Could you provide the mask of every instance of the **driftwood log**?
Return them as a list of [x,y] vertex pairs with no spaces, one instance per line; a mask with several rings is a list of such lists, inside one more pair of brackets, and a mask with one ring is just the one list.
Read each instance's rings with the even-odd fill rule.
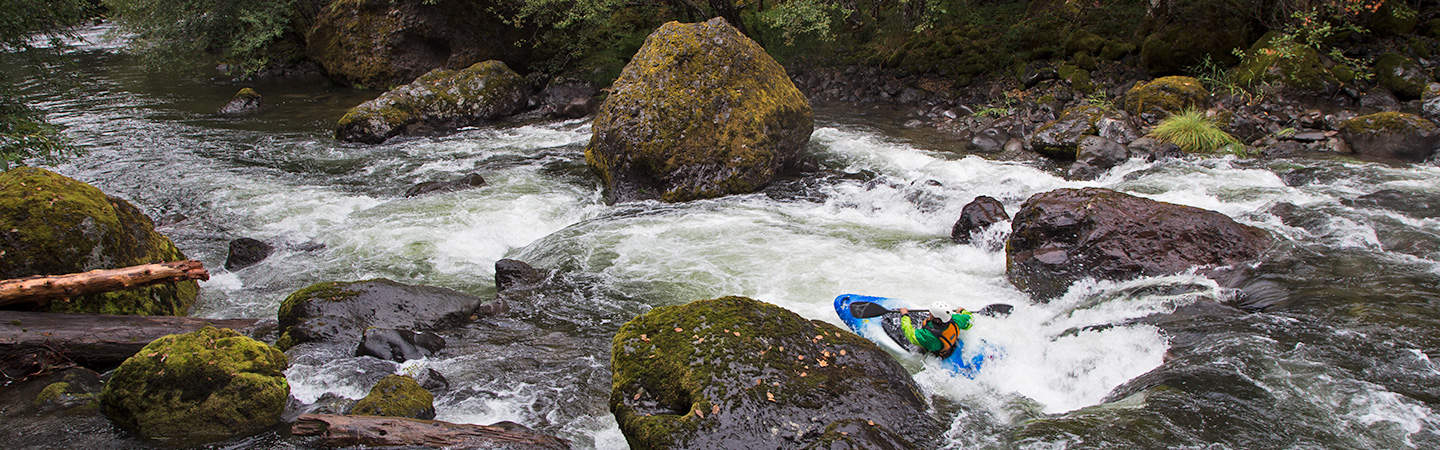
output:
[[156,283],[195,280],[209,280],[209,275],[201,262],[193,260],[140,265],[116,269],[97,270],[81,273],[52,276],[38,276],[0,281],[0,306],[23,303],[42,304],[48,300],[131,288]]
[[208,319],[188,317],[73,314],[9,311],[0,311],[0,370],[11,379],[22,378],[50,366],[76,364],[99,371],[107,370],[117,366],[153,340],[166,335],[192,332],[206,326],[235,329],[244,333],[256,323],[257,319]]
[[484,448],[569,449],[569,442],[563,439],[538,433],[520,425],[507,422],[490,425],[457,424],[439,421],[392,417],[332,415],[324,414],[306,414],[298,417],[292,425],[291,434],[299,436],[317,436],[318,440],[311,444],[328,447],[369,446],[412,446],[458,448]]

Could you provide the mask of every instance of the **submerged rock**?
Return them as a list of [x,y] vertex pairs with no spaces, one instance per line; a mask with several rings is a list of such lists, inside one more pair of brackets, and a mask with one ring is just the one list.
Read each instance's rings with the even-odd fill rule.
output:
[[393,136],[451,130],[498,119],[518,113],[528,105],[528,89],[525,79],[501,62],[492,60],[478,63],[459,71],[437,69],[420,77],[413,82],[385,93],[348,111],[337,123],[336,138],[347,142],[380,143]]
[[274,248],[270,244],[251,238],[239,238],[229,242],[229,252],[225,264],[227,270],[235,271],[261,262],[271,254]]
[[427,357],[445,347],[446,343],[442,337],[434,333],[428,332],[418,332],[402,329],[376,328],[368,328],[364,331],[361,343],[356,352],[357,356],[372,356],[377,358],[399,362]]
[[1007,277],[1018,288],[1040,299],[1049,299],[1063,294],[1074,281],[1089,277],[1112,280],[1179,273],[1193,267],[1227,266],[1256,259],[1271,243],[1270,235],[1261,229],[1241,224],[1218,212],[1146,199],[1106,189],[1087,188],[1083,189],[1061,189],[1031,196],[1014,216],[1012,232],[1007,245]]
[[651,34],[617,80],[594,120],[594,133],[586,149],[586,161],[603,178],[609,202],[654,199],[676,202],[758,191],[782,173],[798,164],[813,128],[812,108],[781,67],[760,46],[718,17],[702,24],[667,23]]
[[247,87],[239,90],[226,104],[222,106],[218,112],[222,115],[233,116],[251,114],[259,111],[262,104],[262,96],[255,90]]
[[171,445],[194,445],[257,433],[279,423],[289,397],[289,387],[284,374],[288,359],[280,350],[227,329],[207,327],[193,333],[166,336],[152,342],[122,364],[110,378],[101,394],[101,411],[119,426],[148,439],[159,440]]
[[469,174],[457,180],[449,181],[432,181],[419,183],[407,189],[404,195],[408,198],[433,193],[451,192],[483,186],[487,184],[486,180],[479,174]]
[[[95,187],[44,169],[20,167],[0,173],[0,279],[20,278],[35,275],[57,275],[187,259],[185,255],[165,236],[155,231],[152,221],[128,201],[107,195]],[[55,312],[160,315],[184,315],[195,301],[198,291],[196,281],[161,283],[139,288],[73,297],[67,300],[49,302],[38,309]]]
[[1349,145],[1352,152],[1359,155],[1377,158],[1416,162],[1422,162],[1430,158],[1440,144],[1440,131],[1434,123],[1413,114],[1394,112],[1383,112],[1356,117],[1341,124],[1341,135]]
[[367,396],[358,401],[351,410],[349,414],[360,415],[403,417],[427,420],[434,418],[436,413],[433,404],[433,395],[412,378],[399,375],[390,375],[381,379],[370,391]]
[[406,285],[383,279],[365,281],[319,283],[294,292],[282,302],[278,314],[281,335],[276,344],[284,349],[311,342],[342,348],[348,353],[357,348],[366,328],[432,329],[466,321],[473,315],[487,316],[503,312],[503,303],[486,304],[484,299],[443,288]]
[[970,242],[973,234],[984,230],[997,223],[1010,220],[1010,216],[1006,212],[1002,203],[992,197],[982,195],[977,197],[963,207],[959,218],[952,227],[950,238],[954,243],[965,244]]
[[[609,406],[632,448],[795,448],[823,445],[829,439],[847,435],[860,448],[926,447],[940,430],[910,375],[898,362],[872,342],[826,322],[805,319],[783,308],[746,298],[728,297],[654,309],[624,324],[614,338],[611,365],[613,380]],[[866,432],[838,433],[858,427]]]

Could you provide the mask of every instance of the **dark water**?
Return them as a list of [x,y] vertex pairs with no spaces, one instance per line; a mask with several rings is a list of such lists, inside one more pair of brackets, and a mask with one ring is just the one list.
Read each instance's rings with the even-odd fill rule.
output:
[[[46,83],[21,70],[23,91],[89,153],[56,169],[133,202],[157,220],[182,250],[213,269],[194,314],[209,317],[272,317],[285,294],[315,282],[383,277],[493,297],[493,263],[508,256],[559,272],[556,284],[506,315],[445,333],[452,345],[436,357],[400,364],[367,359],[292,355],[290,380],[297,413],[326,397],[360,398],[382,375],[437,370],[452,386],[435,400],[440,420],[475,423],[509,420],[572,440],[580,448],[626,447],[608,410],[610,337],[620,324],[653,307],[739,294],[778,304],[803,316],[838,323],[829,304],[841,292],[901,297],[921,306],[1015,304],[1014,315],[979,322],[969,336],[1006,349],[976,380],[955,379],[930,363],[900,355],[932,400],[936,414],[952,425],[943,440],[950,447],[1065,447],[1380,448],[1440,446],[1440,374],[1427,355],[1440,351],[1440,214],[1403,199],[1440,197],[1440,167],[1389,166],[1343,160],[1256,161],[1199,159],[1128,163],[1094,182],[1069,182],[1042,166],[965,156],[945,138],[896,127],[892,116],[842,108],[824,108],[810,146],[828,169],[877,174],[872,181],[825,177],[784,182],[767,193],[674,205],[651,203],[605,206],[581,155],[590,132],[586,121],[514,124],[368,146],[341,144],[330,138],[330,126],[346,108],[376,95],[311,83],[260,84],[267,108],[254,117],[230,119],[211,114],[240,86],[150,73],[95,31],[64,58],[72,83]],[[1011,212],[1034,193],[1079,186],[1099,186],[1218,211],[1273,232],[1279,242],[1264,263],[1236,271],[1244,292],[1221,289],[1214,280],[1190,274],[1120,282],[1080,282],[1062,299],[1037,305],[1004,279],[1003,226],[975,245],[956,246],[946,237],[961,207],[977,195],[996,196]],[[7,443],[21,448],[141,446],[93,416],[38,417],[0,432]],[[260,264],[232,273],[222,269],[227,241],[244,236],[277,244],[278,252]],[[481,189],[408,199],[401,193],[416,182],[455,178],[480,172],[490,183]],[[273,433],[221,445],[287,447],[305,444]],[[1401,192],[1396,202],[1356,201],[1382,189]]]

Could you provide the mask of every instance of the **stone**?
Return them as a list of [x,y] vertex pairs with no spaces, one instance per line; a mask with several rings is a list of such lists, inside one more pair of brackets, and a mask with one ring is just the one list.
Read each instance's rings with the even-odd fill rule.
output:
[[1427,89],[1427,92],[1421,104],[1421,116],[1435,122],[1440,122],[1440,83],[1431,83]]
[[1375,63],[1375,76],[1379,84],[1391,92],[1401,101],[1415,100],[1421,98],[1431,80],[1430,76],[1413,60],[1402,55],[1394,53],[1386,53],[1378,58]]
[[446,343],[442,337],[432,332],[416,332],[411,330],[382,328],[368,328],[364,330],[360,345],[355,352],[356,356],[371,356],[381,359],[399,362],[427,357],[445,347]]
[[528,106],[529,89],[525,79],[501,62],[490,59],[457,71],[439,69],[429,72],[410,83],[387,92],[348,111],[336,124],[335,137],[341,141],[377,144],[400,134],[419,134],[448,131],[498,120],[520,112]]
[[1095,124],[1107,113],[1103,107],[1092,105],[1083,105],[1066,109],[1060,117],[1041,126],[1029,137],[1030,148],[1041,155],[1060,161],[1074,161],[1079,144],[1082,139],[1097,132]]
[[434,193],[438,193],[451,192],[484,186],[488,183],[480,174],[469,174],[457,180],[449,181],[431,181],[419,183],[407,189],[404,195],[408,198]]
[[219,114],[229,116],[235,116],[252,114],[258,112],[262,105],[263,98],[258,92],[251,88],[246,87],[241,89],[224,105],[218,110]]
[[860,448],[881,448],[894,441],[905,443],[897,448],[929,448],[943,430],[929,413],[927,403],[904,367],[874,343],[822,320],[809,320],[778,306],[743,297],[726,297],[652,309],[624,324],[614,337],[611,353],[612,390],[608,406],[632,448],[801,448],[824,445],[823,435],[861,422],[875,434],[850,434]]
[[1394,112],[1383,112],[1356,117],[1343,123],[1341,127],[1341,135],[1348,144],[1353,153],[1372,158],[1416,162],[1423,162],[1431,157],[1440,143],[1440,133],[1434,123],[1413,114]]
[[195,332],[159,338],[120,365],[106,383],[100,397],[101,411],[119,426],[145,438],[176,446],[190,446],[259,433],[279,423],[289,398],[289,386],[284,374],[288,359],[280,350],[227,329],[207,327]]
[[981,153],[999,153],[1005,151],[1005,145],[1010,139],[1009,133],[1001,129],[992,127],[982,130],[973,137],[970,142],[971,146],[971,150]]
[[[1282,91],[1291,91],[1312,96],[1327,96],[1338,91],[1345,82],[1336,71],[1332,69],[1323,55],[1313,48],[1301,45],[1290,46],[1284,50],[1276,49],[1273,44],[1277,35],[1273,32],[1261,38],[1245,53],[1246,57],[1232,72],[1232,81],[1241,86],[1255,86],[1270,85]],[[1352,73],[1346,78],[1354,78]]]
[[235,271],[259,263],[268,257],[274,249],[270,244],[251,238],[239,238],[229,242],[229,250],[225,265],[226,270]]
[[534,99],[538,111],[547,117],[573,119],[587,116],[591,114],[598,108],[599,104],[595,97],[601,93],[593,85],[581,81],[561,79],[551,81]]
[[1148,161],[1153,162],[1157,160],[1169,158],[1180,158],[1186,155],[1176,144],[1161,141],[1152,137],[1140,137],[1126,146],[1128,152],[1135,157],[1143,157]]
[[495,264],[495,279],[497,291],[502,292],[525,286],[538,284],[546,278],[546,274],[534,268],[525,262],[511,259],[500,259]]
[[997,223],[1010,220],[1010,216],[1006,212],[1003,205],[995,198],[981,195],[977,197],[963,207],[959,218],[952,227],[950,236],[952,241],[959,244],[965,244],[970,242],[973,234],[984,230]]
[[1434,194],[1423,191],[1410,192],[1393,189],[1386,189],[1358,197],[1352,200],[1343,200],[1345,204],[1354,207],[1383,209],[1393,211],[1403,215],[1418,219],[1433,219],[1440,218],[1440,194]]
[[593,135],[585,151],[587,163],[600,175],[606,190],[606,200],[610,203],[649,199],[676,202],[755,192],[801,164],[803,149],[813,129],[813,114],[808,101],[789,79],[784,69],[759,46],[721,18],[694,24],[667,23],[651,34],[612,87],[593,122]]
[[[155,231],[152,220],[126,200],[108,195],[91,185],[40,168],[18,167],[0,173],[0,279],[21,278],[36,275],[58,275],[155,263],[185,260],[186,256],[165,236]],[[138,288],[72,297],[67,301],[53,301],[37,308],[42,311],[79,313],[163,315],[184,315],[196,300],[198,285],[193,281],[175,283],[162,283]]]
[[1129,159],[1129,152],[1124,146],[1110,139],[1099,136],[1086,136],[1081,141],[1077,150],[1077,159],[1068,170],[1067,175],[1070,179],[1081,180],[1093,180],[1105,172]]
[[1208,103],[1210,94],[1198,80],[1192,77],[1180,76],[1168,76],[1135,85],[1125,95],[1122,100],[1122,105],[1125,111],[1138,116],[1148,113],[1160,116],[1182,112],[1187,109],[1204,108]]
[[1365,94],[1361,99],[1361,107],[1364,109],[1382,112],[1389,111],[1397,111],[1400,107],[1400,102],[1393,93],[1387,90],[1376,90]]
[[349,355],[358,347],[367,328],[385,328],[427,330],[467,322],[472,315],[487,316],[498,314],[506,310],[504,302],[486,303],[484,299],[443,288],[407,285],[383,279],[354,282],[324,282],[294,292],[282,302],[278,314],[280,336],[276,344],[286,351],[300,344],[312,343],[324,347],[335,347]]
[[421,386],[413,378],[400,375],[388,375],[380,380],[370,391],[367,396],[356,403],[349,413],[355,415],[405,417],[426,420],[433,419],[436,413],[433,404],[433,395]]
[[1061,189],[1034,195],[1023,204],[1012,220],[1012,232],[1007,243],[1007,277],[1016,287],[1040,300],[1047,300],[1063,294],[1073,282],[1085,278],[1116,280],[1180,273],[1193,267],[1211,268],[1249,262],[1257,259],[1271,244],[1271,236],[1261,229],[1241,224],[1218,212],[1151,200],[1101,188]]

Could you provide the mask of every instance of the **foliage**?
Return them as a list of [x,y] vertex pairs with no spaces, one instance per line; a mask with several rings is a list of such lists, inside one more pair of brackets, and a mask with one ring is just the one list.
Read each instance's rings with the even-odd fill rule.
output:
[[[1375,11],[1383,4],[1384,0],[1330,0],[1311,7],[1293,12],[1287,22],[1272,34],[1263,47],[1251,50],[1252,55],[1238,48],[1234,53],[1242,59],[1251,58],[1273,59],[1289,77],[1304,76],[1308,71],[1305,67],[1317,64],[1310,60],[1317,54],[1326,56],[1338,66],[1333,72],[1346,75],[1340,81],[1345,82],[1369,80],[1373,75],[1368,69],[1370,61],[1366,59],[1347,55],[1339,42],[1342,38],[1368,33],[1359,23],[1362,13]],[[1288,80],[1301,83],[1306,80]]]
[[277,54],[283,39],[299,16],[297,0],[103,0],[123,27],[137,36],[131,43],[149,57],[152,63],[190,60],[200,56],[219,57],[222,61],[236,66],[243,75],[252,74],[282,60],[287,55]]
[[[29,0],[0,0],[0,50],[20,50],[28,54],[35,50],[33,38],[50,38],[53,48],[62,48],[60,38],[69,35],[72,28],[98,13],[95,4],[88,0],[48,0],[41,2]],[[11,86],[11,81],[0,75],[0,172],[31,158],[40,158],[52,164],[62,156],[75,151],[60,134],[60,127],[47,122],[42,115],[22,102]]]
[[77,152],[60,133],[60,127],[49,123],[38,113],[20,101],[13,95],[0,88],[0,171],[8,170],[12,165],[21,165],[26,159],[39,158],[50,164],[58,162],[62,157]]
[[1245,157],[1245,146],[1235,138],[1221,129],[1200,110],[1186,110],[1166,118],[1151,131],[1150,135],[1162,141],[1174,144],[1187,153],[1210,153],[1225,152]]
[[1233,96],[1242,95],[1247,96],[1251,94],[1250,90],[1238,83],[1229,73],[1228,69],[1217,63],[1207,54],[1198,64],[1187,68],[1186,72],[1196,79],[1209,91],[1215,93],[1223,92]]
[[834,30],[836,23],[842,22],[854,12],[835,3],[818,0],[795,0],[781,3],[760,14],[761,21],[768,27],[778,30],[786,45],[794,45],[797,37],[810,36],[822,41],[833,41],[835,37]]
[[37,36],[56,38],[66,35],[72,27],[99,13],[95,4],[88,0],[0,0],[0,49],[28,49],[31,45],[31,38]]

